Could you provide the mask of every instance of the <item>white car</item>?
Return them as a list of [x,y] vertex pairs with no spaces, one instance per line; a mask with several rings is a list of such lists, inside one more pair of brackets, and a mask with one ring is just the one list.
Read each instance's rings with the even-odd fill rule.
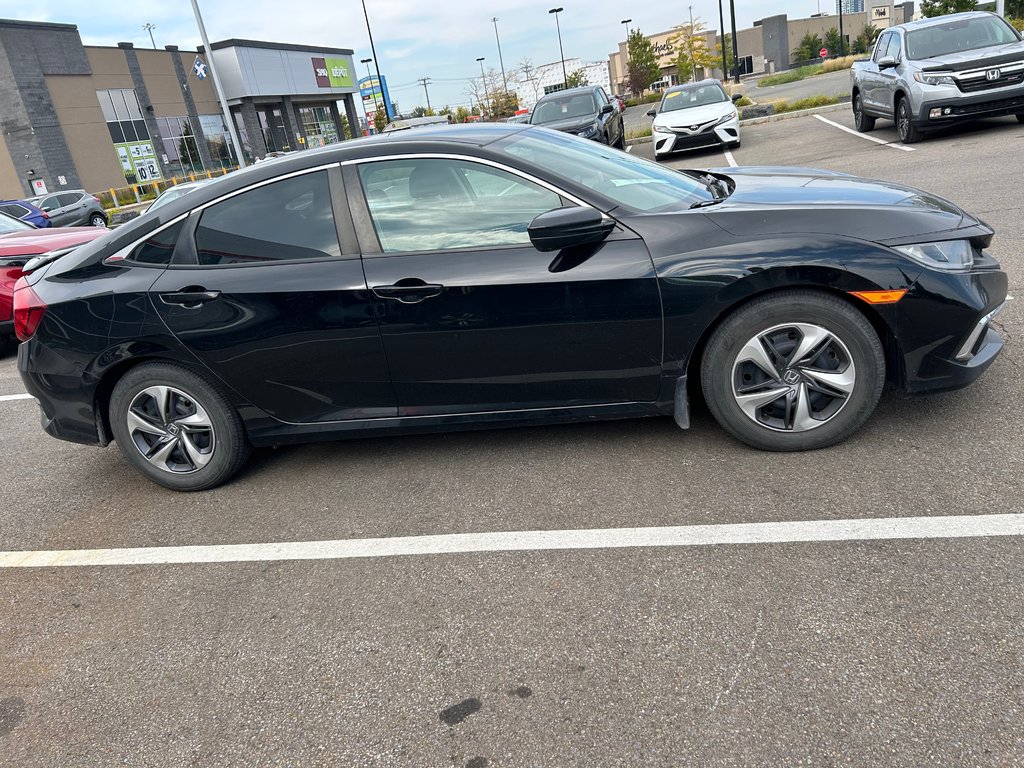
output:
[[698,82],[675,86],[665,91],[658,109],[651,109],[647,114],[654,118],[652,129],[655,157],[659,160],[675,152],[721,146],[739,147],[740,143],[739,124],[739,115],[734,103],[740,96],[729,97],[718,80],[709,79]]

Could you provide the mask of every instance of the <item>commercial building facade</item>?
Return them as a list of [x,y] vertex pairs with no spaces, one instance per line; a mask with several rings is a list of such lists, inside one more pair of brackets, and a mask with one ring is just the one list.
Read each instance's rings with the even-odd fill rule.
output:
[[[205,76],[206,52],[181,50],[171,44],[162,49],[135,48],[130,42],[113,47],[83,45],[77,26],[69,24],[0,20],[0,198],[16,198],[80,188],[94,192],[134,184],[218,171],[237,165],[237,155],[210,77]],[[349,125],[358,125],[353,94],[358,93],[350,50],[310,48],[254,41],[228,40],[211,45],[245,155],[252,159],[273,150],[297,149],[342,139],[343,122],[337,104],[342,101]]]

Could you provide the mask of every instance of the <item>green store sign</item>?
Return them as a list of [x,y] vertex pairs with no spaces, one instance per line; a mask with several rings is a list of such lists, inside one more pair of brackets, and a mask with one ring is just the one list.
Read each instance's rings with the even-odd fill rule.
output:
[[353,78],[351,68],[351,60],[347,58],[311,57],[312,64],[318,88],[353,88]]

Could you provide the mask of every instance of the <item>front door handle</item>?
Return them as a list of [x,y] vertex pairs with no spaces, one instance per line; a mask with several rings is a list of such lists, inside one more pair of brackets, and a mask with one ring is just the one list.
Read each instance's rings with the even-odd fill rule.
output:
[[429,298],[436,297],[442,293],[444,286],[439,284],[430,284],[418,278],[405,278],[392,285],[371,287],[371,291],[378,297],[386,299],[394,299],[407,304],[417,303]]
[[201,306],[203,303],[217,299],[220,295],[220,291],[209,291],[200,287],[188,286],[176,292],[164,293],[160,294],[160,298],[163,303],[170,305],[179,305],[189,308],[195,308]]

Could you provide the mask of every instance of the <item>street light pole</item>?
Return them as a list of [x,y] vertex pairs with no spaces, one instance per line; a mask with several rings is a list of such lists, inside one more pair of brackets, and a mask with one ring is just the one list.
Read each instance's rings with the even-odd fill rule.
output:
[[736,33],[736,28],[735,5],[734,0],[730,0],[731,29],[733,56],[734,82],[739,85],[740,79],[738,61],[738,43]]
[[[629,56],[629,52],[628,47],[630,34],[629,25],[633,19],[627,19],[621,20],[621,24],[625,25],[626,29],[626,55],[624,60],[623,73],[623,82],[628,82],[629,78],[628,74]],[[622,84],[620,81],[620,93],[622,90]]]
[[722,72],[723,80],[727,81],[729,77],[725,36],[726,36],[725,27],[723,5],[722,0],[718,0],[720,16],[720,24],[721,44],[722,60],[723,68]]
[[240,169],[246,167],[242,145],[239,139],[236,128],[215,67],[213,54],[201,15],[197,0],[191,0],[193,11],[207,57],[207,62],[214,84],[216,93],[221,106],[229,134],[235,147]]
[[142,29],[149,32],[153,49],[156,49],[155,41],[152,30],[156,28],[154,24],[148,22],[143,25]]
[[492,109],[493,105],[490,104],[491,99],[490,98],[485,75],[483,63],[485,61],[485,57],[479,57],[475,60],[480,63],[481,73],[481,78],[485,93],[485,97],[489,112],[493,111]]
[[560,26],[558,14],[565,9],[561,7],[549,9],[549,14],[554,14],[556,21],[556,27],[558,35],[560,55],[563,74],[563,88],[567,83],[567,75],[565,67],[565,61],[564,54],[560,32]]
[[[372,83],[372,73],[368,64],[374,60],[371,58],[365,58],[360,60],[360,63],[363,63],[367,65],[368,78],[371,82],[371,92],[373,96],[375,111],[380,109],[377,101],[376,90],[374,90]],[[377,88],[380,89],[380,82],[378,78]]]
[[500,66],[502,74],[504,91],[508,93],[507,79],[503,61],[500,43],[500,38],[498,34],[498,29],[497,22],[499,21],[498,17],[492,17],[492,21],[494,25]]
[[843,0],[839,0],[838,4],[839,18],[839,25],[840,47],[839,53],[841,57],[845,56],[845,41],[843,19]]
[[392,118],[389,104],[384,96],[383,83],[380,73],[379,64],[376,54],[368,17],[365,0],[362,0],[362,6],[364,13],[364,17],[367,29],[374,64],[378,79],[378,83],[381,90],[382,99],[386,116],[389,122]]
[[692,11],[692,4],[689,7],[689,14],[690,22],[688,38],[688,44],[691,60],[691,77],[694,82],[696,82],[696,67],[694,49],[694,25]]

